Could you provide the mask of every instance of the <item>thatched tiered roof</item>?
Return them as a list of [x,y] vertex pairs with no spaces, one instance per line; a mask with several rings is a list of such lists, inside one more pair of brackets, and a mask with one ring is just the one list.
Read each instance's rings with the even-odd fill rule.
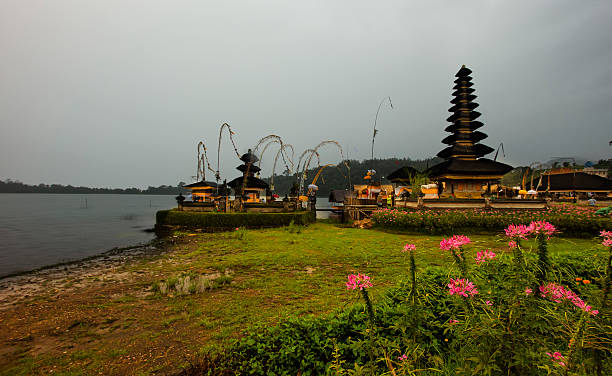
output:
[[474,93],[471,71],[463,65],[456,75],[453,97],[449,111],[453,114],[446,119],[451,123],[444,131],[452,133],[441,141],[449,146],[436,155],[447,160],[427,170],[431,178],[447,178],[454,179],[469,178],[498,179],[513,168],[509,165],[483,158],[487,154],[491,153],[494,149],[479,142],[487,138],[486,134],[475,129],[481,128],[484,124],[476,120],[482,115],[475,110],[479,105],[474,100],[478,97]]

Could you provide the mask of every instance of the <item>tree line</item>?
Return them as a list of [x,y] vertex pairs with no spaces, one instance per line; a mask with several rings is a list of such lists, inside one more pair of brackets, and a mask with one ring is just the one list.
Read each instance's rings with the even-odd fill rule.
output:
[[[421,160],[413,160],[409,158],[394,158],[367,160],[362,161],[352,160],[346,161],[350,168],[350,180],[349,177],[349,171],[343,162],[333,166],[326,167],[321,173],[316,183],[319,196],[328,196],[331,190],[340,189],[349,189],[349,182],[351,185],[362,184],[368,184],[364,178],[368,170],[372,169],[376,171],[372,181],[379,182],[383,184],[391,184],[386,178],[386,176],[404,166],[410,166],[421,172],[434,165],[443,161],[442,159],[435,157]],[[278,194],[283,195],[290,192],[291,188],[298,180],[296,174],[289,175],[287,172],[285,174],[274,177],[274,191]],[[315,167],[307,170],[304,185],[305,191],[315,176],[320,167]],[[264,180],[270,184],[272,179],[266,177]]]
[[163,195],[175,195],[180,192],[185,193],[188,191],[182,187],[187,183],[181,182],[176,186],[164,185],[156,187],[150,186],[146,189],[132,188],[120,189],[122,188],[94,188],[78,186],[55,184],[46,184],[30,185],[11,179],[0,180],[0,193],[42,193],[65,194],[140,194]]

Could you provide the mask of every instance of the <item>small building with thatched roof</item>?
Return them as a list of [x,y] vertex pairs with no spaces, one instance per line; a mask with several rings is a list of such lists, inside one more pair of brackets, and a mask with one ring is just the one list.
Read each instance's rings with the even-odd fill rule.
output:
[[570,173],[546,173],[542,175],[538,182],[534,182],[534,186],[529,189],[535,189],[538,193],[542,193],[546,192],[559,194],[578,193],[593,193],[601,197],[607,197],[612,191],[612,180],[599,176],[577,171]]
[[247,153],[243,154],[239,159],[245,163],[235,168],[243,173],[243,175],[227,183],[227,185],[233,189],[235,193],[235,196],[243,196],[244,202],[253,203],[260,203],[265,195],[269,185],[261,179],[255,177],[254,174],[260,171],[260,168],[254,164],[259,160],[255,154],[254,155],[250,148]]
[[191,191],[192,199],[194,202],[201,201],[199,202],[213,201],[217,188],[217,183],[208,181],[202,181],[183,186]]

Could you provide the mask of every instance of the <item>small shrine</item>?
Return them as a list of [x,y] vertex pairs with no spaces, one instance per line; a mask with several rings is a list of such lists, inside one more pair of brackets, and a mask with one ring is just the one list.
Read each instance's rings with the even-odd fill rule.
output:
[[191,190],[192,202],[212,202],[216,195],[217,187],[217,183],[202,180],[185,186],[183,187]]
[[239,159],[245,163],[235,168],[244,174],[226,184],[233,189],[236,197],[242,196],[245,203],[260,203],[265,201],[266,193],[269,186],[267,183],[255,176],[260,170],[260,168],[254,164],[260,159],[254,154],[250,148],[247,153],[243,154]]
[[444,129],[452,134],[442,140],[443,144],[450,145],[436,155],[446,161],[427,169],[430,180],[437,182],[439,197],[466,198],[480,198],[491,192],[491,186],[499,183],[502,176],[512,170],[512,166],[482,157],[494,151],[492,147],[479,143],[488,135],[476,130],[484,126],[482,122],[476,121],[482,114],[474,110],[480,105],[474,102],[477,97],[474,93],[471,71],[463,65],[455,76],[453,97],[451,101],[452,107],[448,110],[453,114],[447,119],[451,124]]

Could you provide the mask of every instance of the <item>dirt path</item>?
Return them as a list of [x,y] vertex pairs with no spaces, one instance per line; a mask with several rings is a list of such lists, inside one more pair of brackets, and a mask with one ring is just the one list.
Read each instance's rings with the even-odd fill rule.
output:
[[190,362],[207,337],[206,328],[187,324],[194,320],[180,320],[193,314],[193,303],[181,300],[169,305],[167,300],[156,298],[151,290],[151,284],[165,277],[161,264],[173,262],[177,244],[189,246],[189,239],[178,241],[160,247],[148,246],[108,253],[100,257],[67,265],[54,267],[0,280],[0,375],[51,374],[60,370],[65,374],[170,374],[176,371],[179,364]]

